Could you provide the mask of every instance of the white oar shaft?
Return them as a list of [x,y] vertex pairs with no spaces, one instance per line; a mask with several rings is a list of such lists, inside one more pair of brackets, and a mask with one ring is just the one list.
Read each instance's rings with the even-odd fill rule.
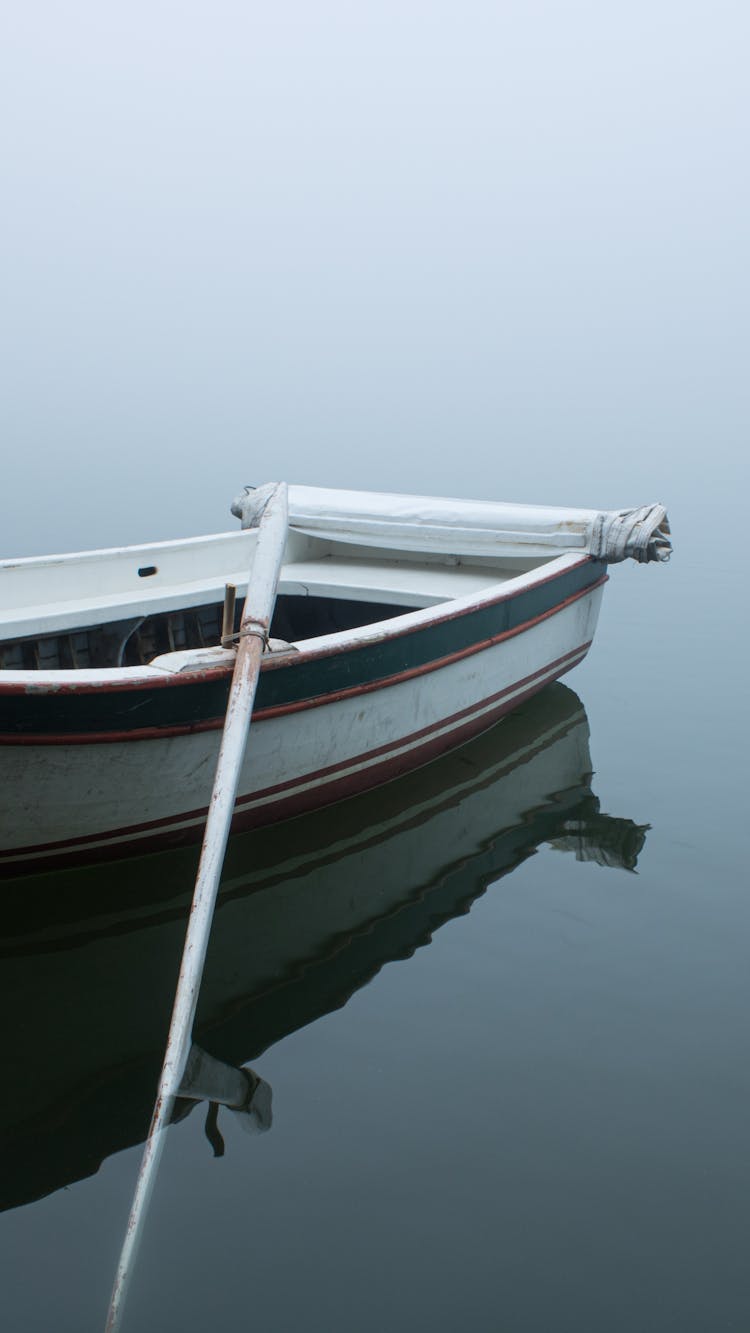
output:
[[221,873],[247,740],[263,652],[272,616],[288,528],[287,487],[280,483],[274,490],[261,516],[221,743],[173,1009],[168,1040],[157,1095],[112,1294],[106,1327],[107,1333],[113,1333],[120,1325],[124,1301],[164,1142],[190,1046],[195,1013]]

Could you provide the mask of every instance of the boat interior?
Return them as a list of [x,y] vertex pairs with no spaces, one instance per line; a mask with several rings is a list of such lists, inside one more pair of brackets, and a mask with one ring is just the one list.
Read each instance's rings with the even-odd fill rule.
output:
[[[64,556],[0,562],[0,671],[39,671],[143,666],[168,653],[214,647],[220,643],[225,585],[237,587],[236,631],[248,582],[249,547],[255,534],[240,532],[181,541]],[[395,551],[290,532],[270,635],[290,643],[367,625],[478,592],[531,570],[546,561],[521,556],[496,558],[437,551]]]
[[[223,602],[201,605],[41,636],[0,643],[0,670],[47,670],[144,666],[165,654],[220,645],[222,631]],[[279,595],[271,628],[271,636],[289,643],[372,623],[405,613],[405,607],[332,597]],[[240,630],[241,604],[235,611],[235,631]]]

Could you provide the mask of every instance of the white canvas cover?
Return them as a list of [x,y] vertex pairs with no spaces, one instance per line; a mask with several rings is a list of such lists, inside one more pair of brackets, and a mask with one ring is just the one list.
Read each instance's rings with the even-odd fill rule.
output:
[[[340,541],[398,550],[440,551],[463,555],[550,557],[575,550],[615,563],[629,557],[641,562],[668,560],[671,550],[669,522],[663,505],[653,504],[630,510],[604,511],[570,509],[319,488],[293,485],[289,487],[290,526],[302,532]],[[248,486],[232,503],[232,511],[245,526],[250,526],[257,511],[257,491]]]

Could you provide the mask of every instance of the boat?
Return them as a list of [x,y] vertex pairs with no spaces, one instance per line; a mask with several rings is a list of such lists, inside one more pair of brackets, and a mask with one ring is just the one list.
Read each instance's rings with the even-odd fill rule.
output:
[[[672,548],[664,506],[601,512],[290,486],[288,531],[272,624],[261,627],[265,649],[232,826],[235,832],[295,816],[396,778],[478,734],[583,659],[592,643],[608,564],[629,557],[641,562],[667,559]],[[238,614],[227,625],[228,590],[251,588],[259,519],[267,489],[246,487],[231,507],[243,526],[233,532],[124,548],[0,561],[0,877],[52,867],[103,861],[201,840],[240,633]]]
[[[619,872],[625,887],[645,844],[646,826],[602,812],[592,786],[588,720],[579,698],[563,684],[552,684],[490,730],[420,770],[335,807],[230,839],[194,1036],[214,1060],[238,1068],[343,1004],[392,960],[404,960],[429,944],[435,933],[544,847]],[[0,1109],[0,1210],[21,1206],[96,1172],[106,1157],[144,1140],[173,999],[173,975],[184,935],[197,849],[186,847],[114,863],[25,875],[5,885],[0,942],[0,1004],[16,1020],[7,1026],[4,1054],[7,1090]],[[201,1098],[182,1096],[176,1106],[176,1120],[201,1111]]]

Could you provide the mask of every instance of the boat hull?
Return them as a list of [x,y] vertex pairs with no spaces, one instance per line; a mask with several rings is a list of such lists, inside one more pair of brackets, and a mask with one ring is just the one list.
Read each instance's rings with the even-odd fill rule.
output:
[[[503,594],[402,627],[394,620],[379,634],[350,637],[344,650],[303,652],[265,665],[232,825],[234,832],[284,819],[355,794],[416,768],[491,726],[499,718],[582,660],[593,639],[605,575],[601,562],[583,559],[514,596]],[[228,686],[228,673],[215,671],[185,682],[176,676],[155,688],[74,688],[14,700],[7,691],[0,778],[6,796],[0,821],[0,876],[7,877],[52,866],[102,860],[200,840],[211,791],[221,726],[221,699]],[[25,719],[21,728],[7,730],[18,715]]]

